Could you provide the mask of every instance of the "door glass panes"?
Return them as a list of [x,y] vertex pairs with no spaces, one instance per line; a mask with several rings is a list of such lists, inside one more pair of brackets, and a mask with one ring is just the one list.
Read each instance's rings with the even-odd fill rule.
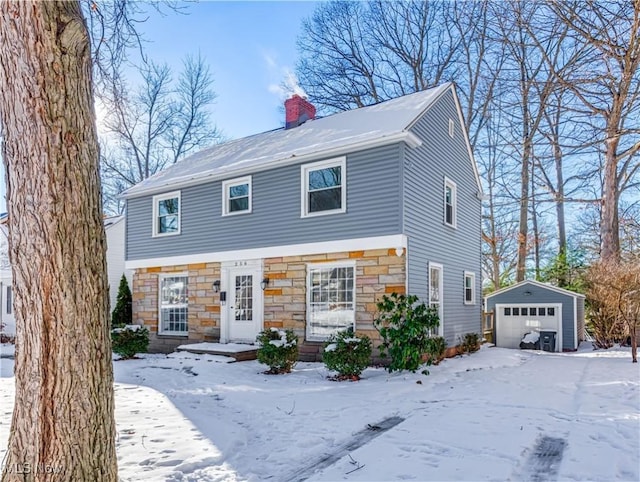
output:
[[522,307],[524,308],[521,308],[521,315],[523,316],[527,316],[528,314],[528,309],[526,307]]
[[342,177],[341,166],[336,166],[322,169],[308,171],[308,213],[330,210],[342,209]]
[[179,198],[174,198],[166,199],[158,201],[158,233],[170,233],[178,231],[179,213]]
[[519,316],[520,314],[520,309],[517,307],[513,307],[512,310],[512,314],[515,316]]
[[547,310],[547,315],[550,316],[555,316],[555,308],[553,307],[548,307]]
[[161,278],[160,284],[160,314],[161,332],[184,333],[188,333],[188,278],[183,276],[169,276]]
[[544,307],[540,307],[539,309],[538,307],[538,316],[545,316],[546,314],[546,309]]
[[237,275],[235,278],[235,321],[249,321],[253,320],[253,275]]
[[504,315],[507,316],[511,316],[511,308],[505,307],[504,310]]

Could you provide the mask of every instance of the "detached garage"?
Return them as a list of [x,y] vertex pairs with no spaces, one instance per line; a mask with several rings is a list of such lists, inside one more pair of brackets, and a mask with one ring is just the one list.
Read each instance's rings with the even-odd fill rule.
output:
[[524,281],[495,292],[486,297],[485,304],[486,311],[494,313],[494,338],[496,346],[508,348],[519,348],[522,339],[526,333],[540,333],[545,335],[545,348],[554,351],[572,351],[577,349],[579,342],[584,340],[584,295],[550,285],[534,281]]

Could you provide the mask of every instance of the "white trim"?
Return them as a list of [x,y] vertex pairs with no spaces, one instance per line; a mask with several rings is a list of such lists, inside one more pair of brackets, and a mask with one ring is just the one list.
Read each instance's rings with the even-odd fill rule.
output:
[[188,280],[189,276],[188,272],[173,272],[169,273],[160,273],[158,276],[158,303],[157,307],[158,313],[158,325],[157,334],[160,336],[169,336],[188,337],[188,318],[189,308],[188,297],[187,302],[180,305],[186,305],[187,313],[187,332],[164,331],[162,327],[162,303],[161,301],[162,293],[161,289],[162,281],[167,278],[178,277],[183,277],[187,279],[187,285],[185,288],[188,296]]
[[[494,328],[496,335],[496,346],[498,346],[498,319],[501,314],[500,308],[511,307],[554,307],[557,318],[557,335],[556,352],[563,352],[562,305],[562,303],[502,303],[493,305],[495,310],[496,310],[494,322]],[[519,317],[523,315],[515,315]]]
[[585,295],[571,291],[558,287],[544,283],[533,280],[525,280],[510,286],[503,288],[485,296],[485,300],[495,296],[509,291],[521,286],[525,284],[529,284],[553,291],[562,294],[569,296],[585,298]]
[[305,340],[315,342],[327,341],[328,337],[318,336],[314,336],[310,334],[310,325],[309,321],[310,317],[311,291],[310,287],[311,277],[311,271],[316,269],[339,268],[352,268],[353,272],[352,300],[353,308],[353,329],[355,332],[356,326],[356,312],[357,308],[356,291],[356,283],[357,273],[355,260],[346,260],[344,261],[324,262],[316,263],[310,262],[306,263],[306,287],[305,285],[306,295]]
[[329,149],[325,149],[311,153],[297,156],[289,153],[285,157],[262,163],[257,163],[245,168],[242,162],[215,169],[209,172],[202,172],[186,176],[173,178],[164,184],[134,191],[130,193],[136,186],[120,194],[119,198],[124,199],[136,198],[162,192],[168,189],[175,189],[198,185],[208,182],[225,179],[231,176],[240,176],[274,168],[344,155],[376,147],[380,147],[397,143],[404,142],[411,148],[420,147],[423,143],[418,136],[406,130],[397,133],[356,142]]
[[[314,217],[318,216],[345,213],[347,200],[346,195],[347,187],[346,156],[301,165],[301,218]],[[308,198],[309,192],[309,172],[330,168],[341,167],[340,176],[341,182],[340,186],[341,192],[341,207],[337,209],[313,212],[309,212]]]
[[458,114],[459,121],[462,128],[461,130],[463,135],[474,174],[478,188],[479,196],[481,198],[483,194],[483,189],[477,165],[471,146],[467,130],[464,126],[465,126],[464,118],[460,102],[458,98],[454,84],[451,84],[451,90],[453,94],[454,100]]
[[[252,175],[226,180],[222,182],[222,216],[231,216],[245,214],[250,214],[252,211]],[[230,199],[229,194],[229,188],[240,185],[243,185],[248,183],[248,209],[246,210],[231,212],[229,210],[229,203]]]
[[454,138],[455,129],[455,125],[453,119],[449,118],[449,123],[448,132],[450,137],[453,138]]
[[232,339],[230,331],[231,315],[231,292],[234,288],[234,282],[231,278],[239,273],[245,273],[253,275],[253,291],[254,295],[253,316],[254,331],[256,337],[264,328],[264,293],[260,285],[262,279],[264,274],[262,260],[238,260],[234,262],[224,262],[221,268],[221,291],[227,292],[227,299],[225,303],[220,306],[221,311],[220,316],[220,343],[236,342],[245,343],[255,343],[255,338],[249,339]]
[[[465,305],[476,305],[476,282],[475,273],[470,271],[464,271],[463,278],[463,301]],[[467,277],[470,277],[472,281],[471,282],[472,297],[471,301],[467,301],[466,296],[466,288],[467,290],[466,283]]]
[[224,251],[187,255],[129,260],[125,264],[126,269],[134,269],[154,267],[182,265],[196,263],[234,261],[240,259],[257,259],[290,256],[294,256],[341,252],[378,249],[385,249],[401,247],[407,247],[407,236],[402,234],[384,236],[327,241],[323,242],[288,245]]
[[[444,179],[443,194],[443,218],[444,224],[457,230],[457,184],[445,175]],[[451,188],[452,200],[452,223],[447,223],[447,204],[446,200],[447,196],[447,188]]]
[[444,268],[442,264],[433,262],[428,262],[428,273],[427,296],[427,303],[429,307],[431,304],[431,269],[433,268],[439,270],[440,272],[439,297],[439,317],[438,336],[444,336]]
[[[161,237],[179,235],[181,232],[181,213],[182,209],[181,196],[181,191],[180,190],[164,193],[153,196],[152,200],[153,204],[152,209],[152,213],[153,217],[152,222],[152,237]],[[176,198],[178,199],[178,211],[177,215],[178,219],[178,228],[176,232],[160,233],[158,231],[158,218],[159,214],[158,207],[159,202],[164,200]]]

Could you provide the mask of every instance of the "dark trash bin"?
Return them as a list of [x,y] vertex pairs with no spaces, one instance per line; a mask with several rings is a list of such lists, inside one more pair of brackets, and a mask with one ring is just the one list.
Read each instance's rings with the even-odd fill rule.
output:
[[556,335],[557,335],[556,331],[540,331],[540,344],[541,350],[551,352],[556,352]]

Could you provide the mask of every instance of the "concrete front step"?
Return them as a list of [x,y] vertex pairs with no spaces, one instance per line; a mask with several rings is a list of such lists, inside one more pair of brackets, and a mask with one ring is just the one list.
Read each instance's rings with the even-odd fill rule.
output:
[[224,356],[233,358],[237,361],[255,360],[257,357],[258,346],[254,345],[234,343],[229,343],[225,344],[221,343],[195,343],[191,344],[181,345],[177,347],[176,351],[181,352],[185,352],[197,354],[204,354]]

